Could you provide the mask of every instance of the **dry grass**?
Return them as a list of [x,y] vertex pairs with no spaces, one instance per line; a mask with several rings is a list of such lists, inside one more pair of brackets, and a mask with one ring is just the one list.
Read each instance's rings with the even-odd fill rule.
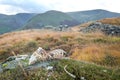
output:
[[0,36],[0,45],[17,44],[16,43],[24,41],[28,41],[33,40],[39,38],[54,37],[59,38],[61,36],[67,36],[68,34],[72,36],[75,36],[77,33],[78,32],[74,33],[60,32],[56,32],[48,30],[23,30],[25,31],[20,31],[16,32],[8,33],[1,35]]
[[94,22],[91,21],[86,23],[85,23],[72,27],[72,30],[76,32],[77,31],[78,31],[83,28],[88,26],[92,23]]
[[100,20],[98,21],[104,24],[107,24],[116,25],[120,26],[120,17],[116,18],[108,18]]
[[[91,33],[85,34],[78,32],[58,32],[47,30],[23,30],[25,31],[20,31],[9,33],[5,33],[7,34],[0,35],[0,59],[3,59],[4,56],[6,56],[5,58],[9,56],[11,52],[9,51],[15,51],[16,53],[23,54],[28,52],[28,53],[33,51],[38,47],[36,46],[40,46],[47,50],[51,50],[57,48],[61,48],[68,52],[68,54],[71,58],[79,60],[92,61],[101,61],[105,58],[107,54],[109,54],[114,57],[120,58],[120,45],[117,44],[120,44],[120,37],[105,36],[105,35],[100,32],[95,33]],[[120,59],[117,61],[120,62]]]
[[[109,64],[112,65],[114,64],[114,66],[119,65],[120,66],[119,62],[120,64],[120,48],[119,50],[120,45],[116,44],[99,44],[91,43],[93,44],[88,44],[84,47],[82,49],[76,48],[74,50],[73,55],[72,53],[71,58],[75,59],[76,60],[80,60],[92,62],[101,63],[106,65],[108,64],[104,63],[103,62],[108,55],[110,56],[108,57],[115,58],[114,61],[115,59],[114,63]],[[111,59],[107,62],[109,62],[113,59]]]
[[103,52],[104,54],[103,48],[100,46],[93,44],[89,44],[91,45],[88,45],[85,47],[81,49],[76,48],[74,51],[74,52],[71,56],[71,58],[81,60],[90,61],[95,60],[99,60],[97,61],[102,60],[100,59],[104,56]]

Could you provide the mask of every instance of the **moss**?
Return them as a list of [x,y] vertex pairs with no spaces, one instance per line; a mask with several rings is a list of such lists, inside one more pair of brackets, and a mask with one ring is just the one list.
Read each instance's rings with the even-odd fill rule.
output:
[[2,64],[3,69],[4,68],[8,66],[7,64]]

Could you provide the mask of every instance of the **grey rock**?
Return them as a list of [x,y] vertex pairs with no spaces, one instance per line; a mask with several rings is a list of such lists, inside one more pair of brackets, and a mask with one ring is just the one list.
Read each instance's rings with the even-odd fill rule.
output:
[[85,33],[94,32],[101,31],[107,35],[118,36],[120,36],[120,26],[118,26],[107,24],[103,24],[99,22],[94,22],[87,27],[80,30],[80,31]]
[[0,64],[0,73],[3,72],[2,66]]
[[29,57],[28,55],[18,55],[16,56],[12,56],[8,57],[5,61],[0,64],[0,72],[4,71],[5,70],[13,69],[20,65],[22,65],[24,67],[28,65]]

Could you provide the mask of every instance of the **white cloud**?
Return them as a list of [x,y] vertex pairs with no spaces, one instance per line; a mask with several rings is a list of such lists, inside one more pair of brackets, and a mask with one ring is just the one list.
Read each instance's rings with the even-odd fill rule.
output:
[[[14,9],[14,13],[16,12],[17,13],[22,12],[20,11],[25,12],[43,12],[49,10],[57,10],[65,12],[78,11],[88,10],[95,9],[103,9],[115,12],[120,12],[119,6],[120,8],[119,1],[120,0],[0,0],[0,13],[4,13],[2,12],[9,14],[9,13],[13,13],[13,11],[10,10],[13,9]],[[1,6],[3,5],[7,5],[7,7],[5,6]]]
[[28,13],[28,12],[18,7],[7,5],[0,5],[1,9],[0,7],[0,13],[6,14],[9,15],[19,13]]

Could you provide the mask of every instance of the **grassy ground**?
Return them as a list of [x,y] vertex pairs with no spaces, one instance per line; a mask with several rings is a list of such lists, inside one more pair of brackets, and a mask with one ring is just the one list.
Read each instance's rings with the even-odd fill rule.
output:
[[32,52],[36,50],[38,47],[39,46],[43,47],[46,51],[49,51],[58,48],[64,49],[68,54],[65,56],[68,56],[72,58],[72,59],[81,60],[98,63],[98,64],[114,66],[120,66],[120,48],[119,50],[120,44],[120,37],[108,36],[106,36],[99,32],[97,33],[93,33],[85,34],[77,32],[57,32],[45,30],[26,30],[24,31],[20,31],[16,32],[8,33],[1,35],[0,36],[0,59],[1,61],[5,60],[8,56],[12,55],[11,52],[13,51],[17,54],[32,54]]
[[[120,37],[111,36],[107,36],[99,32],[97,33],[93,33],[85,34],[78,32],[57,32],[45,30],[24,30],[26,31],[21,31],[3,34],[4,35],[0,35],[0,61],[3,61],[8,57],[12,55],[12,56],[14,55],[10,52],[14,51],[17,54],[32,54],[39,46],[43,47],[46,51],[48,51],[59,48],[64,49],[68,54],[65,56],[69,56],[69,57],[74,60],[62,60],[53,64],[55,68],[55,70],[52,77],[50,77],[50,80],[55,80],[53,79],[62,80],[73,80],[73,78],[72,78],[63,71],[63,67],[66,65],[68,65],[67,69],[72,73],[77,76],[76,80],[80,80],[81,76],[83,79],[83,77],[87,80],[118,80],[120,79],[119,74],[120,76],[120,68],[119,70],[120,64],[120,41]],[[21,76],[23,80],[25,79],[34,80],[46,80],[46,75],[48,71],[41,69],[33,71],[27,72],[28,75],[27,78],[26,78],[20,69],[21,68],[18,69],[7,71],[0,75],[0,80],[12,80],[16,79],[17,80],[21,80]],[[77,61],[76,60],[91,62],[91,63],[85,63]],[[97,66],[97,65],[101,65],[102,66]],[[92,64],[92,63],[96,63],[94,64]]]
[[[51,63],[51,64],[54,68],[54,70],[52,71],[47,71],[46,69],[42,68],[41,68],[34,70],[30,71],[26,71],[27,76],[25,76],[23,72],[19,67],[13,70],[10,70],[5,72],[1,74],[0,75],[0,80],[47,80],[45,79],[49,78],[49,80],[119,80],[120,78],[120,68],[118,68],[114,69],[101,66],[91,63],[78,61],[74,60],[59,60],[61,61],[56,61]],[[70,76],[64,71],[64,66],[67,65],[67,68],[66,69],[71,73],[75,75],[76,77],[75,79]],[[49,77],[47,76],[50,72],[52,73]]]

